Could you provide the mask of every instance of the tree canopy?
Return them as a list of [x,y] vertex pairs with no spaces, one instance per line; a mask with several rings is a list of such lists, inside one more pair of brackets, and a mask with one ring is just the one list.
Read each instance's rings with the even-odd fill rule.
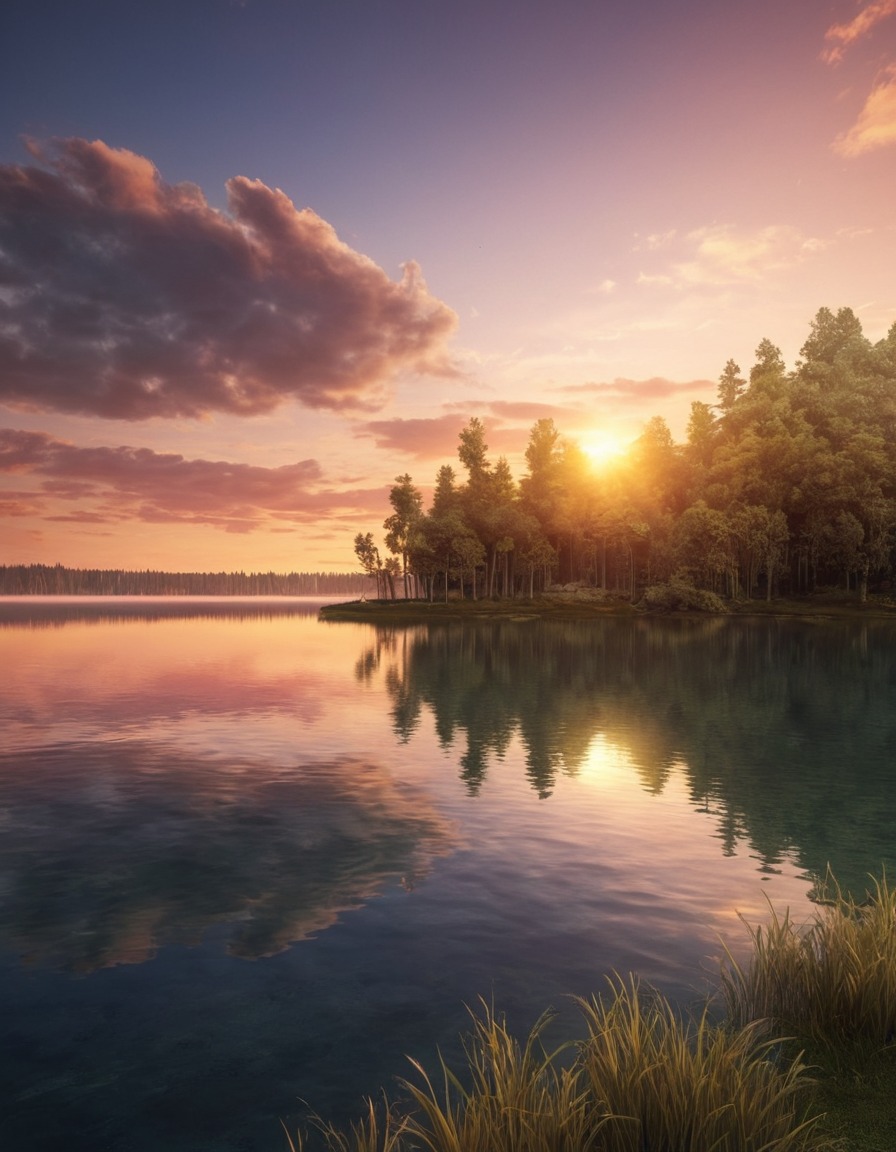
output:
[[719,375],[717,403],[693,402],[684,443],[677,445],[663,416],[652,417],[627,453],[608,467],[595,469],[574,440],[563,436],[550,418],[535,422],[525,449],[526,473],[516,481],[505,458],[490,459],[484,422],[473,416],[459,434],[458,459],[467,476],[461,481],[449,463],[439,468],[430,509],[408,474],[398,476],[389,496],[393,511],[383,524],[391,558],[382,564],[371,533],[355,538],[361,565],[394,594],[394,575],[402,575],[405,596],[533,596],[553,583],[577,582],[637,599],[648,585],[675,580],[726,597],[795,595],[834,585],[852,590],[864,600],[870,585],[886,586],[892,570],[896,537],[896,322],[876,345],[868,341],[852,308],[820,308],[794,368],[789,372],[779,348],[767,337],[760,340],[748,375],[730,358]]

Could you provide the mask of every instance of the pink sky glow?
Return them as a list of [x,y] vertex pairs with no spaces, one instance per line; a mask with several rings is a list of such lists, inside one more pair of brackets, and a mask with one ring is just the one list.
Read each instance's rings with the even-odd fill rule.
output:
[[650,416],[663,415],[681,440],[692,400],[714,401],[717,379],[729,356],[747,373],[761,338],[772,339],[792,367],[818,307],[853,307],[870,339],[883,338],[896,315],[896,0],[664,5],[657,0],[622,10],[566,2],[299,4],[197,0],[195,22],[166,0],[149,14],[85,7],[81,19],[39,0],[10,6],[0,20],[0,563],[194,570],[355,570],[351,539],[360,530],[379,534],[392,478],[407,471],[427,490],[442,463],[456,464],[457,433],[473,414],[485,422],[491,457],[506,455],[517,478],[531,424],[548,415],[568,437],[634,439]]

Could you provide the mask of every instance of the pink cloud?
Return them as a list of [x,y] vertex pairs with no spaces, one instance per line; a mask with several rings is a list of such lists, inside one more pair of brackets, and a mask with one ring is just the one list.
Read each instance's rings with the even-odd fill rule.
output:
[[[526,433],[519,428],[505,426],[502,402],[471,402],[467,404],[449,405],[460,413],[431,418],[401,418],[368,421],[358,425],[355,435],[372,437],[377,447],[393,452],[402,452],[421,460],[431,461],[436,460],[456,465],[459,434],[474,411],[490,411],[497,419],[491,421],[485,420],[486,436],[490,457],[521,451],[526,439]],[[541,409],[541,405],[520,405],[519,407]],[[509,403],[508,408],[516,407]]]
[[320,518],[381,509],[386,499],[386,488],[337,490],[325,486],[319,465],[313,459],[271,468],[222,461],[190,460],[176,454],[164,454],[133,447],[82,448],[46,434],[0,429],[0,473],[27,474],[34,485],[33,491],[4,494],[23,515],[38,515],[55,522],[109,523],[125,521],[195,523],[243,533],[270,526],[272,521],[313,522]]
[[856,156],[880,148],[896,144],[896,65],[891,65],[873,88],[856,122],[848,131],[837,138],[832,145],[833,149],[841,155],[848,157]]
[[421,459],[455,456],[457,450],[459,433],[467,422],[465,418],[453,414],[431,418],[399,418],[367,421],[357,426],[356,435],[360,437],[371,437],[378,448],[406,453]]
[[613,382],[597,382],[564,386],[558,390],[568,393],[586,394],[624,398],[653,399],[694,392],[702,392],[709,388],[715,388],[714,384],[707,380],[697,380],[678,382],[659,377],[655,377],[640,381],[618,377]]
[[846,48],[859,39],[865,36],[879,23],[886,18],[896,13],[896,0],[877,0],[864,6],[851,22],[830,26],[825,35],[825,40],[831,45],[822,52],[822,59],[829,63],[838,63],[842,58]]
[[332,227],[309,209],[298,210],[283,192],[239,175],[227,182],[229,214],[210,208],[198,186],[166,184],[148,158],[95,141],[68,138],[46,148],[31,141],[32,166],[0,165],[0,399],[12,405],[134,420],[152,417],[199,417],[215,411],[249,415],[271,410],[289,398],[313,408],[374,410],[384,401],[390,381],[400,372],[455,374],[444,345],[456,326],[456,314],[428,292],[417,264],[406,263],[400,283],[393,282],[380,267],[339,240]]
[[561,423],[568,415],[568,410],[561,406],[539,402],[511,401],[490,401],[485,406],[492,414],[501,419],[526,422],[530,425],[540,419],[552,418]]

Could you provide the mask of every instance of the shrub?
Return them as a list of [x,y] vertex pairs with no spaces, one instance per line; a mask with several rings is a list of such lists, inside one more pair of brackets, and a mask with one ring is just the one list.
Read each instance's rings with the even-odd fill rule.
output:
[[644,592],[642,602],[647,608],[657,611],[691,610],[714,613],[727,613],[728,609],[724,601],[716,594],[708,590],[696,588],[692,583],[680,577],[673,576],[668,583],[660,583],[648,586]]

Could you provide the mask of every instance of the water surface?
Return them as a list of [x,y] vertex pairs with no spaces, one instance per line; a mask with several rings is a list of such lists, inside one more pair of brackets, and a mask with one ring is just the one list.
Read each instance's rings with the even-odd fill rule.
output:
[[450,1056],[479,996],[495,1003],[520,1033],[550,1004],[561,1009],[557,1036],[577,1031],[569,995],[597,991],[609,972],[634,970],[681,1002],[700,998],[715,979],[720,935],[742,951],[746,938],[737,916],[764,917],[768,900],[808,916],[813,883],[829,862],[843,881],[860,889],[868,872],[896,864],[896,634],[890,624],[723,620],[510,621],[394,628],[317,621],[317,604],[292,601],[27,601],[0,603],[2,753],[0,757],[0,1075],[5,1086],[0,1142],[11,1149],[283,1149],[279,1118],[294,1122],[306,1102],[334,1118],[357,1115],[362,1097],[408,1072],[407,1054],[432,1064],[438,1046]]

